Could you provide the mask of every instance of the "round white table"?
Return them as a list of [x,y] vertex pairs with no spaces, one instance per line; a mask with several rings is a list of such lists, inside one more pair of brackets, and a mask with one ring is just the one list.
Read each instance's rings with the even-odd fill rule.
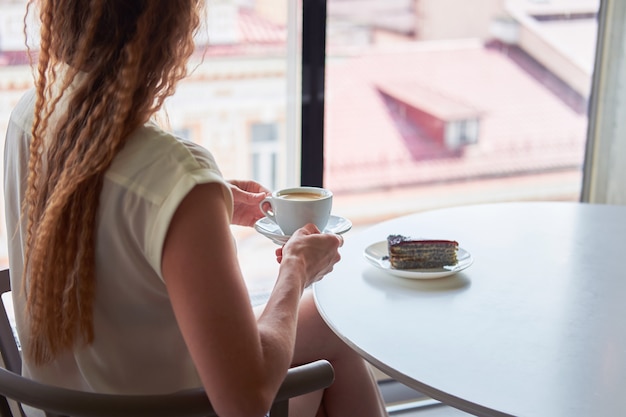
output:
[[[510,203],[459,207],[415,214],[380,223],[362,232],[345,235],[342,260],[326,278],[314,285],[316,302],[324,319],[339,336],[371,363],[395,379],[446,404],[476,415],[495,416],[626,416],[626,207],[559,202],[555,203]],[[389,234],[456,240],[475,260],[470,267],[452,276],[429,280],[421,280],[396,277],[366,262],[363,253],[369,245],[386,239]]]

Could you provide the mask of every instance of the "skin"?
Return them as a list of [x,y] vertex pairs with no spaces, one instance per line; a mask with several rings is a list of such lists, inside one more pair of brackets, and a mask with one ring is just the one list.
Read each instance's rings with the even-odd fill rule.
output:
[[[163,251],[162,270],[175,313],[181,329],[208,395],[220,416],[263,416],[270,407],[274,396],[290,366],[321,358],[331,360],[337,375],[336,382],[325,392],[307,396],[292,402],[293,416],[338,416],[342,415],[379,416],[385,415],[379,396],[365,363],[336,337],[319,316],[310,295],[304,289],[328,274],[340,259],[338,248],[344,243],[340,236],[320,233],[314,225],[307,225],[295,232],[284,246],[275,251],[280,266],[275,286],[266,305],[255,314],[250,304],[246,286],[240,270],[230,229],[231,224],[220,184],[203,184],[195,187],[181,203],[170,224]],[[251,181],[230,181],[234,202],[233,224],[252,226],[261,216],[258,204],[268,194],[268,190]]]

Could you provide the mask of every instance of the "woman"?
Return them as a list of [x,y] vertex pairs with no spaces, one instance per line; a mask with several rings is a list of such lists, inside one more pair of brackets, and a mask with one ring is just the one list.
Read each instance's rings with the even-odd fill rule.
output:
[[185,0],[40,0],[41,35],[35,89],[24,96],[13,112],[8,128],[5,152],[5,191],[10,263],[14,292],[18,330],[24,351],[24,375],[46,383],[99,392],[165,393],[203,384],[219,416],[261,416],[268,410],[289,366],[322,358],[330,360],[336,371],[336,382],[320,396],[292,400],[294,416],[380,416],[385,414],[376,386],[363,361],[334,336],[321,320],[305,288],[328,273],[339,259],[340,237],[321,233],[311,224],[299,230],[276,254],[280,267],[275,287],[265,308],[255,317],[238,264],[230,223],[251,226],[260,216],[258,204],[268,191],[253,182],[224,181],[209,151],[178,139],[150,121],[186,73],[186,62],[194,50],[193,35],[199,23],[200,0]]

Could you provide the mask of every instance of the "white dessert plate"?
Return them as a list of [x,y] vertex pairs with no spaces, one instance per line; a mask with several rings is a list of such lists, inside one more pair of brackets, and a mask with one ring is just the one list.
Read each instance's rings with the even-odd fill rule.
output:
[[[292,235],[285,235],[277,224],[266,217],[257,220],[254,226],[257,231],[279,245],[284,245],[291,236]],[[342,234],[350,230],[352,227],[351,221],[341,216],[331,215],[327,225],[323,232],[326,233]]]
[[470,253],[459,246],[457,253],[457,259],[458,261],[456,265],[445,266],[441,268],[423,269],[407,269],[403,270],[392,268],[388,256],[388,245],[386,240],[369,245],[364,252],[365,258],[374,266],[398,277],[414,279],[432,279],[446,277],[452,275],[465,269],[473,263],[473,259]]

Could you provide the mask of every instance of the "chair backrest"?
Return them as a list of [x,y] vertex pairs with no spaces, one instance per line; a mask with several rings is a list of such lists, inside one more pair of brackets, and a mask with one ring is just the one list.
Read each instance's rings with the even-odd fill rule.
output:
[[[0,355],[2,359],[4,368],[17,374],[21,374],[21,356],[12,326],[7,313],[12,306],[7,307],[4,302],[3,295],[11,291],[10,275],[8,269],[0,270]],[[20,404],[14,402],[10,403],[5,396],[0,396],[0,417],[16,417],[14,416],[25,417],[24,412]]]
[[[127,395],[105,394],[72,390],[54,386],[45,385],[21,376],[21,357],[3,302],[0,314],[0,348],[5,367],[0,369],[0,417],[14,417],[6,398],[45,411],[48,417],[72,416],[77,417],[111,417],[115,416],[150,417],[169,417],[216,416],[206,394],[202,388],[191,389],[165,395]],[[278,392],[270,412],[269,417],[287,417],[289,399],[325,388],[331,385],[334,379],[334,371],[331,364],[323,359],[290,369]],[[0,274],[0,292],[4,293],[10,289],[9,270],[2,270]]]
[[[191,389],[165,395],[127,395],[105,394],[72,390],[41,384],[0,367],[0,395],[35,408],[45,410],[48,416],[99,417],[127,416],[132,417],[203,417],[217,416],[213,410],[209,400],[202,388]],[[332,367],[327,361],[321,360],[290,369],[277,395],[269,414],[270,417],[287,417],[289,399],[304,394],[328,387],[332,382],[334,375]]]
[[[16,342],[12,326],[7,314],[7,306],[5,306],[4,300],[0,297],[0,352],[4,365],[7,369],[16,373],[21,373],[21,357],[18,346]],[[11,291],[10,275],[8,269],[0,270],[0,296],[8,292]]]

